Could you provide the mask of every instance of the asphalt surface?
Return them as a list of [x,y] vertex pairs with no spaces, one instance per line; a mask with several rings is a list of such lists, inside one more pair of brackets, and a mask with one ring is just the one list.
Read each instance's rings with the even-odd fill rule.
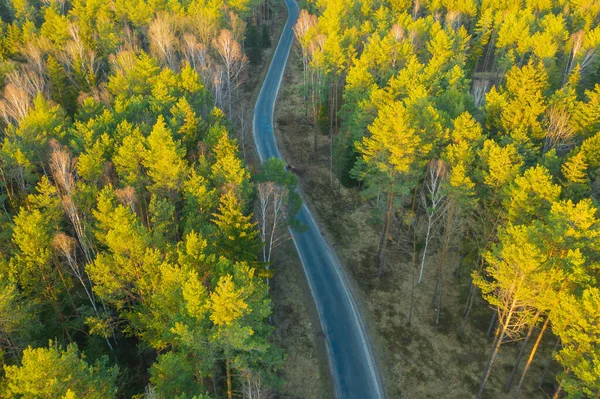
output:
[[[362,317],[351,293],[337,257],[323,236],[309,209],[305,203],[297,217],[307,228],[304,232],[290,230],[305,272],[326,338],[330,369],[333,377],[336,397],[340,399],[352,398],[363,399],[375,398],[384,399],[385,395],[379,371],[374,360],[371,346]],[[273,130],[273,114],[276,98],[293,41],[293,27],[299,15],[299,10],[295,0],[284,0],[288,10],[288,17],[270,66],[257,100],[254,112],[253,127],[255,141],[260,158],[264,161],[272,157],[283,158],[279,152]]]

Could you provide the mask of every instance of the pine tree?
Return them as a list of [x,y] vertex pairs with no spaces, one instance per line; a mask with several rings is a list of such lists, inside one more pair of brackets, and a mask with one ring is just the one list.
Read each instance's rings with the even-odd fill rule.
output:
[[50,92],[52,99],[62,106],[66,111],[68,115],[74,115],[76,108],[76,93],[72,85],[69,84],[68,79],[63,67],[50,55],[47,61],[47,69],[50,82]]
[[218,231],[216,234],[217,251],[229,259],[234,260],[255,260],[257,255],[257,251],[260,247],[260,242],[257,237],[258,233],[255,224],[251,220],[251,215],[244,215],[240,201],[233,192],[227,192],[221,195],[217,212],[214,213],[212,221],[217,227]]
[[387,195],[383,227],[375,262],[377,272],[380,277],[383,272],[385,252],[393,210],[394,198],[408,194],[411,188],[411,179],[415,173],[414,168],[418,168],[420,155],[426,151],[427,146],[422,141],[413,128],[409,125],[407,111],[401,102],[393,102],[379,110],[378,116],[369,128],[371,134],[363,138],[361,142],[357,143],[357,148],[362,158],[355,168],[354,175],[360,180],[365,182],[367,195],[373,197],[383,194]]
[[490,353],[481,378],[479,392],[477,397],[481,398],[499,350],[506,337],[514,339],[531,322],[537,291],[534,287],[543,287],[541,283],[544,279],[545,275],[540,271],[546,255],[530,241],[531,230],[524,226],[517,226],[509,225],[499,233],[499,243],[486,256],[487,266],[485,270],[487,278],[477,273],[473,276],[474,282],[481,290],[485,299],[494,309],[497,313],[498,324]]
[[180,188],[183,183],[187,166],[184,159],[185,155],[185,149],[181,147],[179,143],[173,139],[173,135],[166,125],[163,117],[160,115],[158,119],[146,141],[146,149],[143,154],[142,164],[148,170],[148,174],[153,184],[148,188],[152,191],[159,193],[172,193]]
[[51,399],[62,398],[66,399],[79,398],[100,399],[115,398],[117,394],[116,383],[118,367],[108,367],[108,358],[103,358],[91,365],[86,362],[83,355],[79,353],[76,344],[71,344],[64,350],[51,342],[49,347],[33,349],[30,347],[23,352],[22,366],[5,366],[7,393],[10,397],[34,397],[42,399]]
[[582,395],[590,397],[597,396],[600,392],[600,376],[598,369],[600,362],[600,290],[596,287],[588,287],[580,296],[570,295],[564,295],[558,303],[558,307],[552,318],[553,324],[553,330],[561,340],[562,348],[556,357],[565,369],[558,377],[559,385],[559,391],[564,390],[570,398]]

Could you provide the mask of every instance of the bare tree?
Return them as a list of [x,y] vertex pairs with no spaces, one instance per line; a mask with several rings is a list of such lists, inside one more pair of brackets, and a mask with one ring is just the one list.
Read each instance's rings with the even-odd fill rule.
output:
[[418,252],[417,245],[418,241],[416,231],[416,227],[418,224],[418,219],[416,214],[414,211],[415,201],[413,201],[413,209],[406,211],[401,219],[403,223],[399,223],[398,232],[394,235],[398,237],[397,242],[398,250],[406,256],[410,257],[411,261],[407,263],[410,270],[411,288],[409,307],[409,311],[407,320],[407,324],[411,325],[414,306],[414,298],[416,283],[417,256]]
[[480,399],[483,395],[485,387],[501,345],[506,342],[520,338],[521,331],[536,320],[537,308],[544,293],[548,279],[546,273],[539,273],[541,265],[545,260],[545,254],[532,244],[519,240],[525,230],[523,226],[509,226],[502,233],[498,246],[490,252],[486,253],[487,268],[485,277],[480,273],[474,274],[474,282],[482,291],[485,298],[495,309],[497,324],[495,336],[480,382],[480,386],[477,398]]
[[460,11],[456,10],[448,10],[447,14],[446,15],[446,24],[454,30],[456,30],[460,27],[462,14]]
[[261,239],[264,243],[263,248],[263,260],[267,265],[267,271],[272,255],[273,249],[290,237],[285,230],[286,217],[285,200],[288,192],[287,188],[270,181],[258,183],[257,187],[258,195],[258,209],[257,213]]
[[211,92],[213,96],[215,105],[220,106],[218,107],[223,108],[224,103],[224,99],[226,96],[226,81],[224,68],[220,65],[216,65],[212,74],[212,79]]
[[58,54],[57,58],[65,68],[68,76],[71,83],[80,90],[86,90],[90,88],[94,88],[96,84],[96,80],[101,68],[101,64],[96,52],[89,48],[82,39],[80,35],[78,25],[71,23],[69,26],[69,32],[70,38],[63,51]]
[[[53,247],[62,255],[70,269],[73,276],[80,282],[89,301],[96,315],[100,315],[99,307],[94,294],[91,280],[89,280],[80,266],[77,261],[75,248],[76,246],[76,240],[69,236],[63,233],[57,233],[52,240]],[[113,350],[113,347],[107,337],[105,340],[110,349]]]
[[122,30],[122,44],[119,51],[131,51],[137,54],[140,49],[140,45],[138,36],[135,31],[131,29],[127,24]]
[[246,57],[243,53],[240,43],[236,41],[231,31],[223,29],[218,37],[214,39],[213,44],[221,57],[225,70],[226,90],[228,111],[228,115],[232,116],[232,111],[233,95],[240,83],[239,79],[241,74],[248,62]]
[[[308,54],[311,60],[309,64],[309,71],[311,82],[310,88],[312,109],[313,123],[317,124],[322,105],[320,100],[322,95],[323,85],[323,75],[321,69],[316,61],[316,54],[322,51],[326,38],[325,34],[317,34],[314,40],[311,40],[308,45]],[[314,129],[314,150],[317,151],[318,129]]]
[[309,49],[310,37],[309,32],[316,27],[318,19],[315,15],[311,15],[306,9],[302,9],[297,22],[293,29],[298,43],[301,49],[302,54],[303,72],[303,92],[305,103],[307,99],[307,94],[309,59]]
[[574,144],[572,140],[575,134],[574,130],[570,122],[571,115],[565,106],[553,105],[547,109],[545,119],[547,127],[546,131],[547,131],[544,143],[544,147],[543,151],[546,152],[552,149],[562,150],[566,150]]
[[54,237],[52,241],[53,246],[63,257],[71,270],[71,274],[76,277],[83,287],[87,297],[95,312],[98,313],[98,309],[92,287],[90,282],[88,288],[87,277],[84,279],[84,273],[77,261],[77,253],[75,248],[77,244],[75,239],[63,233],[57,233]]
[[39,93],[45,94],[46,90],[46,82],[44,76],[35,71],[29,64],[22,65],[16,70],[11,71],[7,76],[7,80],[9,83],[26,91],[29,96],[33,98]]
[[[209,90],[214,94],[213,79],[214,75],[212,58],[209,54],[209,48],[204,44],[198,41],[196,35],[189,33],[185,33],[181,41],[181,47],[183,56],[187,62],[200,76],[202,81],[205,82]],[[217,67],[221,67],[218,64]]]
[[146,387],[144,393],[144,399],[160,399],[155,387],[149,385],[147,386]]
[[177,40],[171,23],[164,14],[159,14],[150,24],[148,31],[150,42],[150,47],[153,54],[161,61],[170,68],[174,70],[177,68],[176,46]]
[[263,381],[259,373],[249,370],[247,371],[242,371],[242,397],[245,399],[269,399],[273,397],[272,392],[268,389],[266,385]]
[[242,42],[243,40],[247,25],[245,21],[236,14],[231,11],[228,13],[229,19],[229,25],[233,34],[234,41]]
[[85,225],[73,199],[73,195],[76,183],[75,176],[75,161],[71,159],[70,153],[56,142],[51,141],[52,151],[49,164],[54,180],[61,195],[63,207],[72,224],[87,264],[92,263],[95,253],[90,243],[85,229]]
[[181,44],[182,52],[184,57],[190,66],[196,70],[202,76],[204,81],[210,82],[210,57],[208,54],[207,46],[202,43],[198,42],[196,35],[189,33],[185,33],[182,39]]
[[129,71],[135,67],[136,61],[136,53],[132,50],[121,50],[115,55],[109,55],[109,60],[111,68],[113,72],[125,72]]
[[450,249],[452,242],[461,230],[461,225],[459,222],[459,209],[456,203],[456,199],[452,196],[448,196],[448,199],[445,204],[445,212],[446,216],[443,227],[444,231],[442,241],[442,249],[439,258],[435,290],[434,291],[433,302],[435,306],[436,312],[435,324],[439,324],[441,312],[444,283],[444,267],[446,263],[446,257]]
[[582,29],[578,31],[573,33],[570,38],[570,43],[571,49],[568,60],[566,65],[563,79],[563,83],[566,82],[575,65],[575,59],[583,46],[584,39],[585,33]]
[[39,45],[32,42],[28,42],[23,48],[22,53],[30,70],[34,72],[41,79],[43,79],[45,72],[45,53]]
[[4,88],[3,97],[0,101],[0,114],[5,122],[8,124],[18,124],[19,121],[27,115],[31,106],[31,97],[25,90],[10,83]]
[[209,7],[197,7],[191,21],[192,28],[198,35],[200,39],[200,42],[206,46],[210,45],[211,38],[215,36],[218,31],[220,20],[219,22],[218,17],[213,14]]
[[429,244],[432,237],[438,221],[442,217],[445,210],[446,200],[446,196],[443,187],[443,183],[446,177],[447,171],[447,165],[441,160],[432,160],[427,164],[425,181],[421,193],[421,202],[427,217],[427,228],[419,275],[418,284],[422,282],[425,261]]
[[[390,34],[396,42],[401,42],[404,38],[406,33],[403,27],[398,24],[394,24],[390,30]],[[395,71],[399,53],[400,51],[398,46],[393,46],[393,50],[391,56],[391,65],[393,70]]]
[[598,28],[594,28],[595,32],[589,32],[586,34],[582,29],[572,34],[570,39],[571,49],[570,56],[566,65],[563,82],[566,82],[569,76],[574,69],[576,65],[578,65],[580,74],[592,64],[595,58],[600,42],[600,35],[596,34]]
[[413,7],[412,18],[415,19],[416,19],[419,13],[421,5],[421,0],[414,0],[413,3]]
[[66,10],[65,9],[66,4],[66,0],[43,0],[42,2],[47,6],[52,6],[50,5],[56,4],[58,5],[61,13],[64,14]]
[[137,212],[138,201],[134,187],[128,186],[124,187],[126,188],[120,189],[115,191],[117,198],[123,205],[128,206],[133,213]]

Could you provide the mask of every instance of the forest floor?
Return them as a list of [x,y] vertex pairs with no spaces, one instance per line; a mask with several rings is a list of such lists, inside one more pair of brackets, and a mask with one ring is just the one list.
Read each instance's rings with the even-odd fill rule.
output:
[[[374,262],[381,226],[377,224],[371,206],[361,198],[358,188],[330,187],[329,168],[329,137],[319,132],[305,112],[305,103],[302,97],[302,65],[295,47],[290,56],[275,111],[275,130],[281,151],[285,159],[297,169],[301,188],[321,226],[340,257],[348,275],[368,326],[389,398],[467,398],[476,396],[482,371],[490,349],[492,338],[486,336],[492,313],[478,292],[465,333],[461,339],[458,334],[462,321],[470,273],[465,270],[460,278],[455,275],[458,258],[455,254],[449,257],[444,278],[444,291],[440,325],[435,325],[435,308],[432,303],[435,281],[435,253],[430,254],[425,266],[424,281],[416,287],[412,325],[407,324],[413,278],[411,257],[389,242],[385,270],[381,279],[377,278]],[[519,349],[521,342],[503,344],[489,381],[485,398],[504,398],[513,397],[502,389]],[[541,398],[547,395],[538,385],[554,343],[551,335],[547,334],[527,377],[521,398]],[[318,143],[316,152],[313,144],[316,131]],[[291,256],[295,252],[284,250]]]
[[[324,337],[301,263],[292,241],[288,240],[279,246],[274,252],[273,266],[274,276],[271,281],[271,296],[273,308],[272,320],[274,327],[271,343],[283,349],[286,355],[286,360],[280,374],[282,382],[274,398],[285,399],[327,399],[333,397],[331,380],[327,361]],[[271,28],[271,47],[264,50],[262,64],[250,65],[247,79],[243,86],[240,103],[246,119],[246,129],[243,135],[238,128],[238,141],[245,155],[246,163],[254,172],[258,171],[260,163],[255,148],[252,132],[252,117],[255,103],[287,16],[285,7],[282,2],[274,5],[274,17]]]

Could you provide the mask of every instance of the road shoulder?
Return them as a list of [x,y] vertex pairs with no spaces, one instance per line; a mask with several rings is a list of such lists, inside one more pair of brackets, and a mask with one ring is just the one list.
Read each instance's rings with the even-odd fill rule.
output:
[[[286,360],[280,374],[282,381],[281,386],[276,394],[276,398],[287,399],[325,399],[332,398],[332,384],[329,372],[324,335],[321,329],[317,313],[300,260],[297,254],[292,241],[288,240],[275,250],[273,262],[274,277],[271,282],[271,296],[273,308],[273,320],[274,331],[272,337],[272,343],[283,349],[286,354]],[[271,47],[264,52],[262,64],[255,66],[251,66],[241,102],[249,121],[248,129],[244,135],[238,134],[238,141],[245,146],[246,162],[252,171],[257,173],[260,164],[252,136],[251,123],[254,106],[287,16],[285,5],[279,1],[274,8],[274,21],[271,31]]]

